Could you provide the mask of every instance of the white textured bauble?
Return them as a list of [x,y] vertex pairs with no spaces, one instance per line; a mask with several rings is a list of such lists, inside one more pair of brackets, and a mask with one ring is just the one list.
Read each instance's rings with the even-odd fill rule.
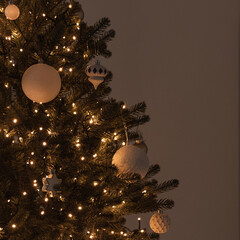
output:
[[22,88],[26,96],[33,101],[40,103],[46,103],[51,101],[57,96],[60,91],[61,87],[61,79],[59,73],[52,67],[46,64],[38,63],[40,64],[37,64],[33,65],[26,70],[22,78]]
[[117,151],[113,157],[113,159],[112,164],[116,165],[120,173],[137,173],[144,177],[148,171],[149,167],[149,161],[147,156],[145,152],[141,149],[132,145],[128,145],[121,148]]
[[166,214],[162,213],[158,213],[154,214],[151,218],[149,223],[152,230],[156,233],[165,233],[169,230],[170,226],[170,219]]
[[7,17],[7,19],[11,20],[15,20],[19,17],[20,13],[20,12],[19,8],[15,5],[13,4],[11,4],[6,7],[4,12],[6,17]]

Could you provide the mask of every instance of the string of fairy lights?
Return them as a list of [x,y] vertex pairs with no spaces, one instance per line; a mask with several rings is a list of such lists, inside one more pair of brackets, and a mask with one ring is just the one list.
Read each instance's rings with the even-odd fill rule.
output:
[[[14,128],[10,131],[7,129],[1,129],[0,131],[3,131],[6,138],[12,138],[12,144],[17,144],[25,142],[22,136],[16,136]],[[116,141],[121,140],[121,145],[124,146],[126,145],[126,141],[122,141],[122,139],[115,131],[111,137],[105,137],[100,140],[103,144],[113,140]],[[56,134],[52,129],[45,129],[41,126],[37,129],[33,130],[28,134],[30,137],[38,134],[45,131],[50,136]],[[13,41],[18,38],[21,37],[21,33],[15,29],[10,36],[5,36],[5,40],[9,41]],[[34,159],[36,155],[34,151],[31,151],[30,154],[29,159],[26,160],[26,166],[34,166],[35,162]],[[71,73],[74,71],[73,67],[64,67],[64,64],[58,68],[59,73]],[[118,211],[127,204],[125,199],[118,205],[112,205],[111,208],[113,212]],[[97,233],[100,232],[100,228],[92,231],[88,230],[86,232],[89,237],[89,239],[93,239],[97,237]],[[32,180],[32,185],[35,190],[39,192],[41,191],[41,183],[36,179]],[[124,237],[128,237],[128,233],[125,231],[119,231],[111,230],[108,234],[115,235],[120,235]],[[87,114],[90,115],[89,124],[90,125],[98,124],[98,117],[94,115]],[[80,139],[78,136],[73,142],[73,145],[79,150],[81,146]],[[72,114],[78,116],[77,105],[74,101],[72,104]],[[46,139],[42,139],[40,143],[44,148],[48,146],[47,136]],[[39,213],[42,216],[46,215],[46,209],[41,205]],[[62,49],[67,52],[71,52],[72,50],[70,46],[63,45]],[[19,123],[18,117],[14,117],[12,121],[15,128]],[[16,67],[16,63],[14,59],[10,59],[8,63],[12,65],[12,67]],[[77,209],[80,213],[83,210],[84,206],[78,203]],[[99,186],[99,180],[92,181],[92,186],[97,187]],[[76,217],[70,212],[66,214],[69,219],[73,219]],[[141,228],[140,224],[141,218],[138,218],[139,224],[139,232],[143,233],[146,231]],[[48,204],[49,200],[48,194],[46,194],[44,198],[45,204]],[[88,58],[88,46],[87,49],[83,54],[84,59]],[[39,110],[36,105],[33,110],[33,114],[38,114]],[[46,109],[45,112],[47,118],[51,117],[51,112]],[[27,197],[28,193],[25,189],[22,192],[22,197]],[[76,42],[78,36],[74,35],[69,38]],[[12,222],[11,228],[16,230],[17,224]],[[47,20],[48,19],[46,13],[42,13],[41,16]],[[76,24],[77,30],[80,30],[80,20]],[[5,88],[10,88],[10,84],[7,82],[4,83]],[[108,194],[109,190],[103,188],[103,194]],[[19,50],[22,54],[24,52],[24,48],[20,46]],[[60,50],[61,46],[56,45],[54,50]],[[125,110],[127,108],[126,104],[122,105],[122,110]],[[83,155],[80,159],[85,162],[86,156]],[[93,158],[97,158],[98,154],[96,153],[92,155]],[[143,195],[147,194],[147,189],[142,192]],[[62,200],[63,196],[59,193],[59,199]],[[70,4],[68,6],[70,10],[74,5]],[[4,13],[4,8],[0,8],[0,12]],[[0,234],[5,228],[0,227]],[[65,63],[67,60],[63,57],[62,62]],[[95,199],[92,197],[90,199],[93,203]],[[8,199],[7,202],[11,204],[11,199]],[[104,227],[101,231],[108,231]],[[70,239],[74,239],[72,235],[69,235]],[[63,36],[62,39],[65,40],[67,36]],[[77,178],[73,178],[73,181],[77,181]],[[121,189],[118,193],[122,194]],[[64,211],[61,207],[60,212]],[[32,13],[30,10],[29,12],[30,16]],[[46,155],[41,158],[45,159]],[[57,16],[54,17],[56,20]]]

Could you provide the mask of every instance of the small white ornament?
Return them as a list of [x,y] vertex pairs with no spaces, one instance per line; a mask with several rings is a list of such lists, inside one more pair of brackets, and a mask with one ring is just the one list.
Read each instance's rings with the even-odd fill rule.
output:
[[63,180],[58,179],[54,171],[55,170],[50,170],[50,174],[44,178],[42,180],[43,185],[42,190],[43,192],[47,192],[48,193],[50,197],[54,197],[55,196],[58,191],[59,193],[59,188],[62,181]]
[[81,10],[77,12],[77,14],[81,21],[84,19],[84,12],[81,7]]
[[13,4],[9,4],[5,9],[4,14],[5,12],[5,17],[6,15],[7,19],[11,20],[15,20],[19,17],[20,13],[20,12],[19,8],[15,5]]
[[118,169],[120,174],[123,173],[136,173],[141,175],[141,177],[144,177],[148,171],[149,167],[149,161],[147,156],[144,150],[132,145],[128,145],[121,148],[117,151],[113,157],[112,165],[113,163]]
[[61,87],[61,79],[59,73],[52,67],[46,64],[38,63],[40,64],[37,64],[33,65],[26,70],[22,78],[22,88],[26,96],[33,101],[40,103],[46,103],[51,101],[57,96],[60,91]]
[[152,230],[156,233],[165,233],[169,230],[170,226],[170,218],[165,214],[160,212],[155,214],[151,217],[151,218],[149,223]]
[[145,142],[144,141],[140,141],[138,139],[134,145],[135,146],[145,151],[146,154],[148,152],[148,148]]
[[101,66],[99,61],[96,61],[96,64],[91,66],[88,66],[86,70],[86,73],[88,77],[89,75],[89,80],[93,85],[95,89],[96,90],[100,84],[104,81],[104,79],[107,75],[108,72],[107,71],[105,67]]

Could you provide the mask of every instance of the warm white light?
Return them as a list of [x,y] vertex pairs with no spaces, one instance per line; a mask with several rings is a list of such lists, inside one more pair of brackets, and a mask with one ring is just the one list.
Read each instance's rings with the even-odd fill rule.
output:
[[114,231],[111,231],[111,234],[114,234]]
[[44,13],[41,15],[44,17],[46,17],[46,14]]
[[38,113],[38,110],[36,109],[33,111],[36,113]]
[[62,72],[63,70],[62,66],[61,68],[60,66],[59,71]]
[[43,127],[40,127],[39,130],[42,131],[43,129]]
[[91,124],[93,124],[93,119],[92,119],[88,122]]
[[41,215],[44,215],[46,213],[43,211],[41,211]]
[[105,189],[102,191],[105,193],[107,193],[107,190]]
[[42,146],[47,146],[47,143],[45,142],[41,143],[44,145]]
[[93,184],[95,186],[97,186],[99,183],[96,181],[94,181]]
[[120,234],[123,235],[123,232],[121,230]]
[[30,161],[30,164],[33,165],[35,163],[32,161]]
[[76,40],[76,36],[73,36],[73,40]]
[[74,70],[71,68],[69,68],[69,72],[72,72]]
[[85,159],[85,157],[81,157],[81,160],[84,161]]
[[23,49],[21,47],[20,52],[23,52]]
[[71,5],[70,3],[69,8],[72,8],[72,4]]
[[122,108],[125,109],[126,109],[126,105],[123,105]]
[[31,151],[31,155],[34,155],[36,153],[32,152]]
[[122,142],[122,145],[125,146],[127,144],[124,142]]
[[79,205],[78,210],[82,210],[82,206],[80,206]]
[[96,158],[97,156],[97,154],[94,154],[93,157]]
[[143,233],[144,231],[144,229],[141,229],[140,232]]
[[16,224],[12,224],[12,228],[16,228]]
[[70,212],[68,215],[69,218],[72,218],[73,216]]
[[78,143],[77,142],[76,147],[80,147],[82,145]]
[[43,200],[46,202],[48,202],[49,199],[47,197]]
[[75,111],[72,113],[75,115],[77,115],[77,112]]
[[15,123],[15,124],[19,121],[16,119],[17,118],[13,119],[13,123]]
[[22,193],[24,197],[25,196],[27,195],[27,192],[24,192]]
[[112,208],[115,208],[117,206],[112,206]]
[[127,202],[123,201],[121,202],[124,204]]
[[141,221],[141,218],[139,216],[138,221]]
[[72,107],[76,107],[76,104],[74,103],[72,103]]

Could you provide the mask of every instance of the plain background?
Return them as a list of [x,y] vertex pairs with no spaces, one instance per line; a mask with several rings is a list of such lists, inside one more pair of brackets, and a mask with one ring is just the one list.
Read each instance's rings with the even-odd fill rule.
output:
[[[239,131],[238,110],[238,73],[239,63],[238,59],[239,51],[238,24],[239,2],[234,0],[124,0],[120,1],[106,0],[81,0],[85,15],[85,21],[92,24],[101,17],[108,16],[112,21],[112,26],[117,32],[116,39],[109,45],[114,55],[111,59],[103,61],[104,65],[113,72],[114,76],[111,86],[113,90],[112,96],[120,100],[124,100],[128,106],[143,100],[147,102],[151,122],[142,128],[149,150],[149,157],[152,163],[160,163],[162,170],[158,178],[160,181],[178,177],[181,184],[179,189],[166,194],[161,197],[170,197],[176,201],[176,207],[168,212],[172,220],[171,230],[162,236],[163,240],[239,240],[239,194],[239,166],[238,149],[239,145],[238,136]],[[128,224],[133,227],[137,227],[137,216],[133,216],[129,220]],[[150,214],[143,218],[143,227],[147,227]]]

